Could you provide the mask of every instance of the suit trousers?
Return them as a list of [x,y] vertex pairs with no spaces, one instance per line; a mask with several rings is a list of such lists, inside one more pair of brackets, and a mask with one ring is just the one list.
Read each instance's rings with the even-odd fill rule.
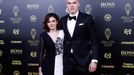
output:
[[86,66],[81,66],[76,59],[73,53],[70,53],[69,57],[65,63],[64,64],[64,70],[63,68],[64,72],[64,75],[88,75],[89,74],[88,71],[88,65]]

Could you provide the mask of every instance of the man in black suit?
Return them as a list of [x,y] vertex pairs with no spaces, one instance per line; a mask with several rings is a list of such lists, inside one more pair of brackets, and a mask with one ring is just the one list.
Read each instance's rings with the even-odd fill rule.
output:
[[[96,34],[94,22],[93,17],[90,15],[85,14],[79,11],[80,1],[78,0],[66,0],[67,6],[67,7],[69,14],[60,19],[62,20],[61,21],[65,35],[64,44],[64,52],[63,59],[64,71],[64,75],[88,75],[90,71],[91,72],[95,72],[97,67],[98,60],[97,59],[98,51],[98,47],[96,38]],[[91,51],[92,49],[92,53]]]

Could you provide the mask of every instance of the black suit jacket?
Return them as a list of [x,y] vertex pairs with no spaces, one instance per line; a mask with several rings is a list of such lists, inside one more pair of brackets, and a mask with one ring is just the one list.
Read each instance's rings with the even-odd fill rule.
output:
[[[64,64],[65,64],[69,56],[71,48],[72,50],[73,48],[73,53],[78,63],[83,66],[85,65],[89,65],[90,61],[90,59],[97,59],[98,52],[98,48],[96,34],[96,29],[94,23],[93,17],[90,15],[89,15],[79,12],[75,27],[74,32],[72,38],[67,28],[67,24],[68,16],[70,15],[67,15],[62,18],[61,19],[62,28],[63,28],[65,34],[64,43],[64,57],[63,55],[64,62],[63,60]],[[92,49],[92,56],[91,54],[90,50],[91,51]],[[91,41],[91,45],[90,43]]]

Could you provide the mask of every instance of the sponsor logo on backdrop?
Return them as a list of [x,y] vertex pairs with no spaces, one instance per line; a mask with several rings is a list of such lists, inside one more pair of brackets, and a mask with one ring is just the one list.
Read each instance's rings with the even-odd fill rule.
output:
[[104,58],[107,59],[111,59],[112,58],[112,54],[110,53],[104,53]]
[[69,13],[69,11],[67,7],[65,10],[65,11],[68,15]]
[[16,24],[21,22],[22,18],[19,18],[18,15],[20,11],[18,7],[19,6],[14,6],[13,9],[14,17],[11,17],[10,19],[14,25],[15,24]]
[[36,22],[37,21],[37,17],[35,15],[31,15],[30,18],[31,23],[32,22]]
[[101,2],[101,8],[115,8],[115,3],[113,2]]
[[15,17],[17,17],[19,13],[19,9],[18,6],[14,6],[13,11]]
[[5,29],[0,29],[0,34],[5,34]]
[[0,9],[0,16],[2,13],[2,9]]
[[129,16],[131,11],[132,11],[132,7],[130,3],[127,3],[124,8],[127,15],[128,16]]
[[4,20],[0,20],[0,24],[2,24],[6,22]]
[[37,52],[32,51],[31,53],[30,51],[30,56],[34,58],[37,57]]
[[[4,20],[0,20],[0,24],[3,24],[4,22]],[[0,16],[2,13],[2,9],[0,9]]]
[[111,68],[111,69],[116,67],[113,65],[101,65],[101,68]]
[[132,33],[132,29],[124,29],[124,34],[127,35],[131,35]]
[[40,4],[27,4],[27,9],[32,10],[38,10],[40,6],[38,5]]
[[13,72],[13,75],[20,75],[20,71],[16,70]]
[[0,57],[2,57],[3,53],[2,49],[1,51],[0,49]]
[[39,63],[28,63],[28,66],[32,66],[37,67],[39,66]]
[[3,40],[0,40],[0,45],[4,45],[5,44]]
[[20,34],[20,30],[18,29],[13,29],[13,34],[15,35],[19,35]]
[[3,69],[2,63],[0,63],[0,73],[2,73],[2,67]]
[[28,75],[38,75],[38,72],[28,72]]
[[124,10],[126,14],[126,16],[121,16],[121,20],[122,19],[124,23],[132,23],[134,20],[134,16],[132,16],[130,15],[132,10],[133,9],[131,4],[130,3],[126,3],[124,7]]
[[31,35],[33,40],[34,40],[37,34],[36,29],[34,28],[32,29],[31,30]]
[[20,40],[11,40],[11,44],[22,44],[22,41]]
[[85,10],[86,14],[90,14],[91,12],[91,6],[92,5],[88,4],[85,6]]
[[28,42],[30,45],[31,46],[37,46],[39,42],[39,40],[35,40],[35,38],[37,34],[36,29],[34,28],[31,29],[31,34],[32,40],[28,40]]
[[22,64],[21,60],[12,60],[12,65],[22,65]]
[[124,62],[123,61],[122,68],[125,68],[134,69],[134,63],[130,63]]
[[48,8],[48,13],[54,13],[54,9],[53,5],[49,5]]
[[110,40],[111,35],[111,31],[110,28],[106,28],[104,34],[107,40],[105,41],[102,40],[101,43],[104,44],[104,47],[112,47],[115,42],[115,41]]
[[107,40],[109,40],[111,35],[111,30],[108,28],[106,28],[105,31],[105,33],[104,33]]
[[131,50],[122,50],[121,52],[121,56],[126,57],[134,57],[134,50],[129,51]]
[[132,41],[121,41],[121,45],[134,45],[134,42]]
[[22,55],[23,54],[23,50],[21,49],[10,49],[10,53],[13,55],[16,55],[14,54],[18,55]]
[[113,17],[109,14],[105,14],[107,15],[104,15],[104,19],[106,22],[110,22],[112,18]]

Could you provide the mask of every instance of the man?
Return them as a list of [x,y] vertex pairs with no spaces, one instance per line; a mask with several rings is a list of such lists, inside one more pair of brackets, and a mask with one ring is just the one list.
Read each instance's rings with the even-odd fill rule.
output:
[[[61,17],[61,22],[63,26],[64,34],[65,32],[64,47],[64,54],[63,59],[64,71],[64,75],[88,75],[89,72],[94,72],[96,71],[98,60],[97,62],[98,47],[96,39],[96,33],[93,19],[91,15],[88,15],[83,13],[79,11],[80,1],[78,0],[66,0],[67,6],[67,8],[69,12],[70,13],[62,18]],[[92,56],[91,53],[91,49],[92,51]]]

